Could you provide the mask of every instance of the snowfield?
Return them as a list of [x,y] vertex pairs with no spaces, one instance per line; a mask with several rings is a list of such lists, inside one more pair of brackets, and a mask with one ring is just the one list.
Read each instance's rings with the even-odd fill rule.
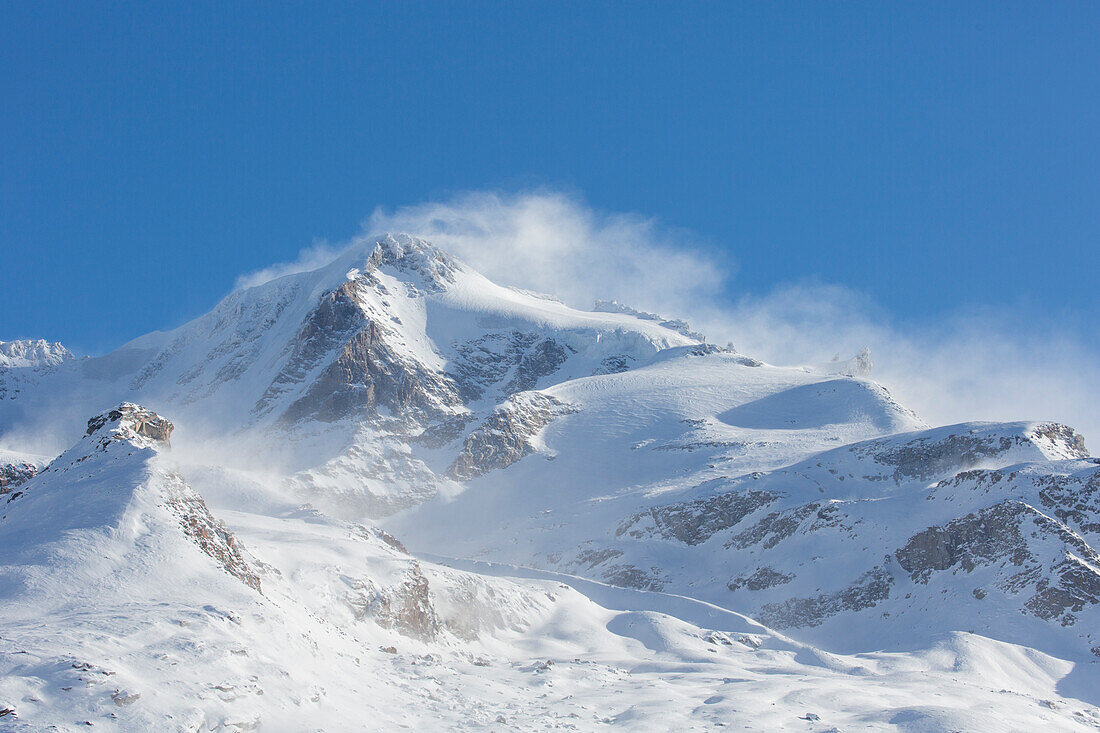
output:
[[686,324],[609,302],[585,313],[542,295],[500,287],[424,241],[392,235],[352,246],[327,266],[229,294],[213,311],[171,332],[148,334],[103,357],[80,358],[46,341],[0,342],[0,730],[285,731],[522,729],[1023,731],[1100,729],[1100,466],[1073,428],[1039,420],[930,427],[872,380],[869,354],[824,365],[779,367],[707,343]]

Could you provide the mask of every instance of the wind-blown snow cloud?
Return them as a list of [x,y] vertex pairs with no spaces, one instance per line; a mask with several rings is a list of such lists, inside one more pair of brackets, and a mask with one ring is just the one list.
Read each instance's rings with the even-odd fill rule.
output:
[[1072,425],[1086,435],[1088,446],[1095,452],[1100,445],[1100,418],[1095,409],[1100,403],[1100,350],[1070,328],[1049,324],[1023,329],[1013,312],[960,312],[940,321],[899,325],[865,296],[838,286],[802,284],[779,288],[762,297],[743,297],[734,308],[723,314],[740,350],[778,364],[820,363],[839,352],[845,359],[865,344],[871,347],[874,379],[888,386],[898,399],[933,424],[946,424],[968,420],[1055,420]]
[[234,285],[234,289],[244,289],[260,285],[283,276],[300,272],[308,272],[319,268],[333,261],[347,245],[333,245],[325,241],[315,241],[313,245],[301,251],[296,259],[291,262],[276,264],[239,276]]
[[402,232],[420,236],[449,251],[495,281],[553,295],[574,306],[590,309],[595,299],[621,300],[641,309],[658,306],[677,311],[717,298],[733,269],[728,265],[719,267],[701,251],[697,237],[688,232],[671,230],[650,218],[632,214],[599,212],[583,203],[579,198],[558,192],[542,191],[512,194],[481,192],[463,193],[448,201],[426,203],[392,210],[377,209],[365,224],[367,233]]
[[[466,192],[445,200],[374,212],[364,224],[364,237],[384,232],[404,232],[428,239],[499,283],[549,293],[576,307],[590,308],[595,299],[615,299],[638,308],[688,320],[716,342],[732,341],[740,351],[776,364],[814,364],[827,361],[837,353],[848,359],[864,346],[871,347],[875,378],[933,425],[975,420],[1043,419],[1067,422],[1085,433],[1093,450],[1100,446],[1100,369],[1100,350],[1071,329],[1052,326],[1023,332],[1012,314],[960,313],[939,322],[899,324],[865,295],[841,286],[822,283],[791,283],[763,295],[729,296],[738,290],[734,261],[720,259],[696,234],[668,228],[645,216],[597,211],[572,194],[546,190],[520,193]],[[304,251],[296,261],[243,277],[239,284],[256,284],[276,276],[314,268],[332,258],[338,249],[322,243]],[[746,292],[753,273],[740,274]]]

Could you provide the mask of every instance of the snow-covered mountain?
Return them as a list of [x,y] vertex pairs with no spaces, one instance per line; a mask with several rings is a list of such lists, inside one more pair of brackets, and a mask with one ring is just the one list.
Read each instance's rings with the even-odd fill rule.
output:
[[870,378],[870,355],[808,367],[779,367],[709,344],[687,324],[607,301],[581,312],[547,296],[498,286],[425,241],[396,235],[361,241],[323,267],[231,293],[209,313],[170,332],[148,334],[105,356],[77,359],[59,344],[0,341],[0,725],[67,728],[86,720],[130,730],[354,729],[629,725],[659,730],[736,724],[753,728],[1082,729],[1100,724],[1100,466],[1071,427],[1040,422],[929,427]]

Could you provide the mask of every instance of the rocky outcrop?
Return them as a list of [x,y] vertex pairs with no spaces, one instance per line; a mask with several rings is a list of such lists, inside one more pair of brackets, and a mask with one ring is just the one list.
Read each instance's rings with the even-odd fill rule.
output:
[[281,396],[298,388],[320,368],[303,395],[292,402],[280,418],[281,423],[288,426],[302,420],[333,422],[351,416],[367,419],[376,418],[381,407],[402,421],[425,420],[449,414],[442,406],[461,404],[449,380],[398,353],[391,344],[392,334],[377,321],[368,319],[358,301],[358,289],[368,286],[369,275],[360,279],[349,281],[327,294],[305,320],[295,340],[292,354],[256,406],[256,411],[262,414],[271,408]]
[[781,542],[797,533],[812,533],[824,527],[840,527],[844,526],[841,510],[837,504],[814,502],[770,513],[751,526],[734,536],[725,544],[726,548],[746,549],[758,545],[764,549],[771,549]]
[[348,598],[348,602],[358,620],[370,619],[385,628],[393,629],[404,635],[423,640],[435,639],[443,628],[433,606],[427,578],[423,574],[418,563],[413,562],[410,566],[400,584],[395,587],[381,588],[369,579],[359,579],[352,582],[352,590]]
[[[969,429],[944,436],[922,436],[903,442],[890,438],[863,442],[850,446],[848,450],[855,455],[893,469],[892,479],[896,482],[915,479],[931,480],[977,467],[983,462],[998,459],[1015,448],[1037,448],[1030,432],[1007,434],[1001,431]],[[1087,453],[1083,453],[1083,440],[1070,428],[1052,424],[1038,426],[1049,444],[1055,440],[1068,453],[1064,457],[1087,457]]]
[[[1036,479],[1039,490],[1038,497],[1043,507],[1061,521],[1076,528],[1079,533],[1092,535],[1094,541],[1100,538],[1100,468],[1089,472],[1072,475],[1053,473],[1041,476]],[[1093,459],[1099,466],[1100,459]]]
[[37,474],[39,469],[33,464],[22,461],[14,461],[6,462],[0,461],[0,495],[8,494],[16,489]]
[[222,522],[213,517],[203,499],[188,486],[179,475],[169,475],[169,483],[164,505],[178,520],[183,533],[205,554],[215,561],[223,570],[257,592],[261,592],[261,582],[254,562],[244,548]]
[[553,338],[513,329],[505,332],[493,331],[468,342],[452,344],[456,356],[449,368],[448,375],[453,380],[462,399],[468,402],[479,400],[486,396],[507,397],[515,393],[535,389],[540,380],[557,372],[574,351],[572,347],[563,344]]
[[842,590],[812,597],[792,598],[780,603],[769,603],[761,607],[757,615],[761,622],[775,629],[783,629],[818,626],[827,618],[846,611],[858,611],[875,606],[889,597],[893,579],[883,567],[875,567]]
[[532,441],[537,434],[557,416],[570,412],[571,408],[555,398],[538,392],[524,392],[514,396],[499,408],[465,439],[461,452],[446,472],[449,477],[459,480],[469,480],[495,469],[507,467],[532,452],[534,448]]
[[649,591],[662,592],[669,582],[658,566],[653,566],[646,570],[630,564],[616,564],[608,567],[601,572],[600,577],[606,582],[612,585]]
[[91,418],[88,422],[86,436],[97,440],[101,447],[112,441],[127,440],[141,447],[152,447],[163,448],[170,447],[170,439],[174,426],[169,420],[148,409],[133,403],[125,402],[115,408]]
[[386,234],[376,240],[374,249],[367,263],[367,270],[382,266],[388,266],[403,272],[417,274],[420,288],[428,292],[438,292],[454,281],[459,266],[457,261],[447,253],[424,240],[404,234]]
[[751,514],[770,504],[778,498],[775,494],[766,491],[749,490],[745,491],[731,491],[692,501],[654,507],[645,512],[633,515],[616,529],[616,537],[626,535],[637,538],[653,535],[676,540],[688,545],[697,545],[703,543],[716,533],[735,526]]
[[634,366],[636,359],[628,354],[616,354],[604,358],[599,366],[593,371],[593,375],[604,375],[621,373],[627,371]]
[[1086,447],[1084,437],[1068,426],[1056,423],[1040,423],[1027,432],[1031,440],[1053,458],[1086,459],[1090,457],[1090,453]]
[[517,365],[514,377],[505,387],[505,392],[509,394],[534,389],[537,385],[539,380],[556,372],[567,359],[569,354],[565,348],[552,338],[546,338],[540,340],[522,355]]
[[758,569],[750,575],[741,575],[730,580],[727,584],[728,589],[735,592],[743,587],[751,591],[760,591],[788,583],[795,579],[795,575],[779,572],[769,567],[763,567]]
[[1000,589],[1012,595],[1029,594],[1023,606],[1030,613],[1046,620],[1058,619],[1063,625],[1072,625],[1076,620],[1073,614],[1088,605],[1100,603],[1100,555],[1075,532],[1024,502],[1008,500],[951,521],[945,525],[931,527],[913,536],[895,555],[899,563],[916,583],[927,584],[940,572],[970,573],[981,567],[1013,568],[1011,575],[1001,576]]

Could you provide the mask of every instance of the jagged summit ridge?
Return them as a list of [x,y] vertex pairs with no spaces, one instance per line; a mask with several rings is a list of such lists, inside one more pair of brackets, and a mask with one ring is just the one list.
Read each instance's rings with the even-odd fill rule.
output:
[[50,342],[43,339],[0,341],[0,369],[15,367],[51,367],[56,366],[67,360],[74,358],[72,353],[59,342]]

